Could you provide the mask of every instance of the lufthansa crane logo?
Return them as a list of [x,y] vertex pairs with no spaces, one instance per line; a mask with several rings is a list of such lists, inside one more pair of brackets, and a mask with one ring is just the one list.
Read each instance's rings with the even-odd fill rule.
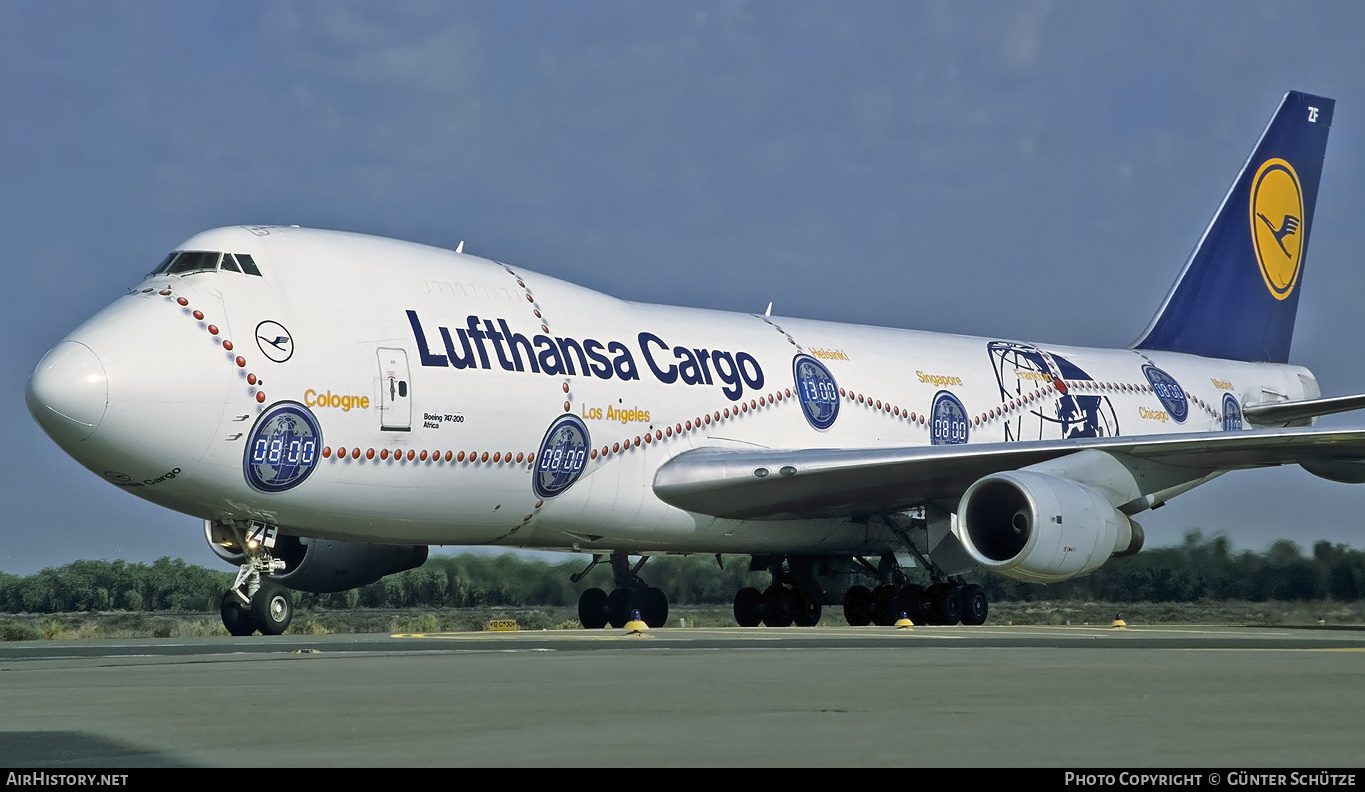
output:
[[1294,290],[1300,266],[1303,234],[1303,205],[1299,180],[1292,166],[1286,160],[1275,158],[1262,163],[1251,185],[1250,218],[1252,241],[1262,277],[1271,294],[1278,300],[1286,299]]
[[292,337],[287,329],[280,323],[273,321],[263,321],[256,327],[256,336],[258,347],[267,358],[277,363],[283,363],[290,359],[294,350]]

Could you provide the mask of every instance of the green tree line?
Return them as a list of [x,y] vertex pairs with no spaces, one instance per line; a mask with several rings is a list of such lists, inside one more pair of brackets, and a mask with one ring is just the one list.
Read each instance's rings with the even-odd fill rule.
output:
[[[1206,600],[1356,601],[1365,599],[1365,552],[1320,540],[1307,555],[1292,541],[1282,540],[1263,552],[1235,551],[1224,536],[1207,537],[1192,531],[1179,546],[1148,549],[1134,556],[1111,561],[1092,575],[1046,586],[1022,584],[989,574],[975,576],[995,601],[1068,600],[1123,602],[1187,602]],[[300,595],[301,605],[337,609],[349,608],[574,606],[582,589],[594,586],[609,590],[612,586],[608,564],[600,564],[578,584],[570,583],[570,575],[583,569],[587,560],[579,556],[556,564],[517,555],[434,555],[423,566],[348,592]],[[196,567],[178,559],[162,558],[149,565],[119,561],[79,561],[23,577],[0,572],[0,613],[46,613],[96,611],[214,611],[236,573]],[[728,556],[722,568],[713,556],[666,556],[650,559],[641,575],[664,591],[673,605],[729,604],[740,587],[768,585],[768,574],[748,572],[748,557]]]
[[44,569],[33,575],[23,577],[0,573],[0,612],[17,613],[46,613],[121,610],[130,611],[191,611],[216,610],[223,593],[235,578],[235,573],[215,571],[187,564],[182,560],[162,557],[150,565],[117,561],[83,560],[60,567]]
[[1197,531],[1188,533],[1181,545],[1146,549],[1131,557],[1113,560],[1091,575],[1045,586],[1023,584],[993,576],[979,581],[993,599],[1009,601],[1050,600],[1078,600],[1124,602],[1190,602],[1202,600],[1291,601],[1325,600],[1354,601],[1365,599],[1365,552],[1325,541],[1316,542],[1307,556],[1292,540],[1278,540],[1264,552],[1235,551],[1225,536],[1206,537]]

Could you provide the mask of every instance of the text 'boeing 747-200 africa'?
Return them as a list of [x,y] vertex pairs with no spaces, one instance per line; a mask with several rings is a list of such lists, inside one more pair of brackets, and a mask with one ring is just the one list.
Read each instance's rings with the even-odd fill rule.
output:
[[[221,228],[198,234],[177,247],[143,282],[73,331],[42,358],[28,384],[27,407],[54,441],[93,473],[141,498],[200,519],[215,553],[241,570],[222,600],[222,620],[231,634],[282,633],[293,615],[288,589],[322,592],[354,588],[423,563],[430,545],[492,545],[580,552],[611,563],[615,590],[587,589],[578,603],[583,627],[622,626],[635,610],[652,627],[667,621],[668,600],[640,577],[648,556],[667,553],[746,554],[773,582],[736,593],[733,615],[741,626],[815,625],[825,605],[840,604],[850,625],[887,624],[904,611],[916,622],[983,624],[989,607],[984,591],[961,577],[976,568],[1030,583],[1066,580],[1140,549],[1144,536],[1134,516],[1229,470],[1294,463],[1332,481],[1365,483],[1365,432],[1314,429],[1315,416],[1365,407],[1365,395],[1322,398],[1314,376],[1288,359],[1334,100],[1291,91],[1284,98],[1148,328],[1126,350],[1068,347],[626,302],[515,266],[453,251],[356,234],[277,226]],[[933,582],[927,589],[910,583],[897,557],[923,565]],[[855,570],[877,579],[876,587],[844,584]]]

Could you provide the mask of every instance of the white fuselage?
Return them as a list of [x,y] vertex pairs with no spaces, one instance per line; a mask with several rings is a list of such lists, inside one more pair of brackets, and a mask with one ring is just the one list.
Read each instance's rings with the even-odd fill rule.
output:
[[[697,448],[856,448],[918,446],[964,430],[970,443],[1049,439],[1080,433],[1139,435],[1240,429],[1228,405],[1318,396],[1313,377],[1302,367],[1206,359],[1182,354],[1030,345],[991,339],[624,302],[547,276],[450,251],[361,235],[272,227],[219,229],[195,236],[179,248],[250,254],[263,276],[224,271],[154,276],[78,328],[62,343],[84,345],[98,361],[80,364],[106,381],[106,407],[96,421],[82,414],[72,427],[44,420],[48,432],[87,468],[142,498],[203,519],[265,521],[301,535],[375,542],[657,552],[877,552],[889,538],[874,526],[843,520],[738,522],[685,512],[660,501],[651,489],[657,469],[677,454]],[[261,412],[284,400],[302,404],[316,416],[325,453],[303,485],[272,494],[250,486],[243,473],[246,435]],[[536,454],[552,421],[567,413],[581,417],[593,449],[577,483],[551,498],[538,497],[531,486]],[[798,353],[819,359],[840,388],[837,421],[822,431],[804,416],[792,368]],[[1143,366],[1154,366],[1174,379],[1185,396],[1183,421],[1156,392]],[[934,399],[944,390],[956,397],[966,422],[935,428]],[[67,412],[96,412],[97,393]]]

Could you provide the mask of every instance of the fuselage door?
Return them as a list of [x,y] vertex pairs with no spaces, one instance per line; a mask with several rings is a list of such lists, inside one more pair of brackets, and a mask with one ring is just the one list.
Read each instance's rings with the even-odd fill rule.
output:
[[378,348],[381,430],[392,431],[411,431],[411,401],[410,376],[406,351],[402,349],[392,348]]

